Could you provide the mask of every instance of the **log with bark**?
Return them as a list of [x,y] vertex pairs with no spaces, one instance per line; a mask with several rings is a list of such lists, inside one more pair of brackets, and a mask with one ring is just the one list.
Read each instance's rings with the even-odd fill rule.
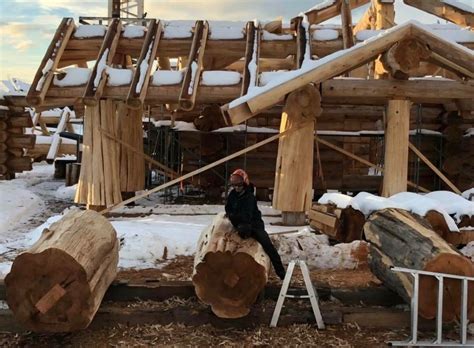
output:
[[[415,215],[403,210],[395,209],[384,209],[371,215],[364,226],[365,237],[371,244],[369,259],[369,264],[372,271],[386,286],[397,293],[408,302],[412,296],[413,288],[413,276],[404,273],[394,272],[390,268],[394,266],[436,272],[468,276],[474,276],[474,266],[472,262],[453,248],[434,231],[426,221]],[[436,317],[438,287],[436,278],[428,276],[420,276],[419,314],[423,317],[431,320]],[[461,280],[444,279],[443,321],[448,322],[459,318],[461,295]],[[474,284],[469,284],[468,311],[469,318],[474,319]]]
[[257,297],[267,282],[270,265],[270,260],[259,243],[251,238],[243,240],[239,236],[228,219],[221,212],[202,233],[198,242],[194,263],[193,282],[197,296],[203,302],[210,305],[214,313],[221,318],[238,318],[243,317],[249,313],[251,305],[256,301]]
[[18,321],[29,330],[41,332],[68,332],[86,328],[92,320],[108,287],[115,278],[117,271],[119,243],[113,226],[101,215],[93,211],[74,210],[67,213],[63,218],[44,230],[39,240],[29,249],[14,260],[10,273],[6,276],[5,281],[7,303]]

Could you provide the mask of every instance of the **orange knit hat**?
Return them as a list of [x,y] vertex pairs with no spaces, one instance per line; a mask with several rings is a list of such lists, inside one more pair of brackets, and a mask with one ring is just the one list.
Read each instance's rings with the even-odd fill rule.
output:
[[249,185],[250,183],[248,175],[245,171],[241,169],[236,169],[232,174],[232,175],[236,175],[242,177],[243,180],[246,185]]

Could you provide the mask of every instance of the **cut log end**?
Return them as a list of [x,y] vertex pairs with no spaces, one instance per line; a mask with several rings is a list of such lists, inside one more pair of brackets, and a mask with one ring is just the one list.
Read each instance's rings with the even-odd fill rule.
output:
[[[84,269],[69,255],[60,249],[48,249],[38,254],[24,253],[17,257],[11,271],[5,278],[7,303],[16,316],[17,320],[33,331],[44,331],[53,332],[68,331],[69,327],[85,328],[88,322],[81,313],[91,307],[89,301],[91,294]],[[51,296],[51,290],[58,286],[66,291],[62,296]],[[34,315],[31,311],[34,307],[39,312]]]
[[[424,270],[426,271],[474,277],[474,267],[471,261],[466,257],[459,255],[447,253],[442,253],[426,263]],[[444,278],[443,305],[443,322],[449,322],[460,318],[462,280],[459,280]],[[435,277],[429,276],[420,276],[420,282],[419,287],[420,291],[419,306],[420,315],[428,319],[435,319],[437,308],[432,304],[437,302],[438,290],[438,281]],[[470,320],[474,320],[474,283],[469,282],[468,287],[468,316]]]
[[211,305],[212,310],[219,318],[239,318],[248,314],[250,310],[250,306],[254,303],[267,281],[267,270],[253,258],[249,255],[241,252],[234,254],[228,251],[224,252],[219,251],[214,253],[209,253],[205,256],[203,261],[196,266],[196,272],[192,279],[194,284],[197,296],[205,303]]

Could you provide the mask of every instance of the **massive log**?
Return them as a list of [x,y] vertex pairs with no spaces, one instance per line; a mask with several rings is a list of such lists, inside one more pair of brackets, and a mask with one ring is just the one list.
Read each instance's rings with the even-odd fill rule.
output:
[[394,78],[407,80],[411,72],[419,68],[422,61],[428,59],[430,55],[430,50],[426,45],[415,39],[406,39],[398,42],[383,55],[381,61],[384,67]]
[[[384,282],[386,286],[396,292],[408,302],[412,296],[413,290],[413,277],[407,274],[394,272],[389,268],[393,266],[458,275],[474,276],[474,266],[470,260],[453,248],[431,229],[428,223],[419,217],[403,210],[391,209],[386,209],[374,213],[368,220],[364,226],[365,237],[371,244],[369,264],[373,273]],[[421,275],[419,287],[420,292],[419,312],[422,317],[432,319],[436,317],[438,284],[435,278]],[[444,279],[443,320],[447,322],[459,318],[461,295],[461,282],[457,280]],[[469,318],[474,318],[474,284],[470,284],[469,288],[468,309]]]
[[7,303],[18,321],[29,330],[41,332],[68,332],[86,328],[92,320],[108,287],[115,277],[117,270],[119,245],[114,228],[107,220],[96,212],[75,210],[68,213],[60,220],[44,230],[39,240],[29,249],[14,260],[11,271],[5,278]]
[[192,280],[198,297],[202,302],[211,305],[212,311],[220,318],[239,318],[248,314],[251,306],[256,300],[258,295],[267,282],[270,262],[268,257],[259,243],[251,238],[244,240],[240,238],[230,222],[223,214],[218,214],[210,226],[203,231],[198,242],[194,263],[194,271]]

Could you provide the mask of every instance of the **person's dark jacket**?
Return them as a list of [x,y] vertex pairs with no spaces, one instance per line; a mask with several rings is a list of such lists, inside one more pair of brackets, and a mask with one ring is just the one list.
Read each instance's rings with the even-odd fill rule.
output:
[[250,237],[253,231],[264,230],[264,223],[262,219],[261,214],[257,206],[257,201],[253,193],[254,188],[252,184],[251,184],[244,187],[244,192],[239,193],[234,190],[230,191],[225,208],[226,214],[232,224],[237,230],[242,238]]

